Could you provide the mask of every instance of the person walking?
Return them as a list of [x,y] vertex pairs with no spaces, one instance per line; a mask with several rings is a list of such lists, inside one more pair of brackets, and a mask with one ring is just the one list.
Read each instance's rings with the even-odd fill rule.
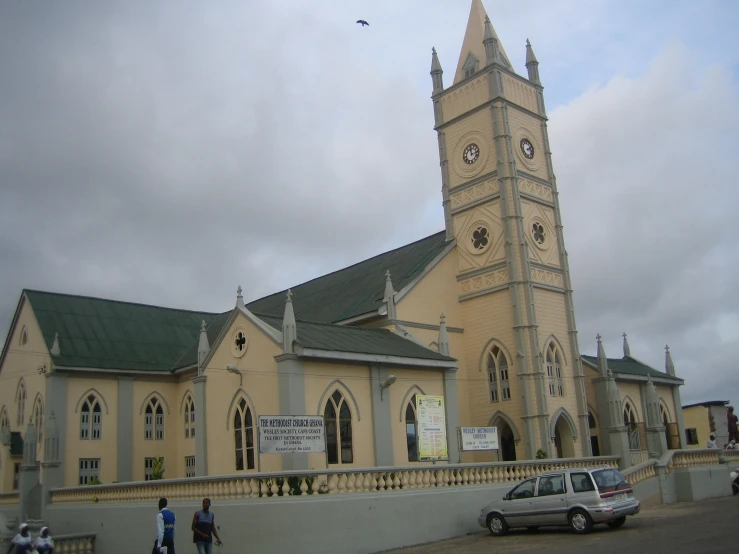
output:
[[191,528],[193,531],[193,541],[197,548],[199,554],[212,554],[213,536],[216,538],[216,546],[222,546],[223,544],[218,534],[214,519],[214,514],[210,509],[211,502],[209,498],[205,498],[202,503],[202,510],[195,512]]
[[711,449],[717,449],[718,447],[716,441],[716,436],[713,432],[709,436],[709,441],[707,441],[707,445],[706,448]]
[[727,410],[727,414],[728,438],[730,442],[734,439],[734,441],[739,440],[739,431],[737,427],[737,417],[734,413],[734,406],[728,406]]
[[26,523],[22,523],[19,528],[19,533],[13,538],[9,549],[8,554],[15,548],[15,554],[26,554],[32,550],[32,540],[29,532],[29,528]]
[[41,528],[39,537],[34,540],[32,547],[40,554],[53,554],[54,548],[54,543],[49,533],[48,527],[45,526]]
[[166,498],[159,499],[159,512],[157,515],[157,540],[155,548],[160,552],[163,552],[163,547],[167,547],[166,554],[175,554],[174,536],[176,521],[175,514],[167,508],[168,502]]

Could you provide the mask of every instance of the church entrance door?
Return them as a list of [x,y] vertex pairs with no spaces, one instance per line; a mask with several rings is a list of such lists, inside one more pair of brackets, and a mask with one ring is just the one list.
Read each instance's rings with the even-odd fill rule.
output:
[[509,425],[501,420],[498,426],[500,456],[502,461],[516,461],[516,453],[514,437],[513,433]]

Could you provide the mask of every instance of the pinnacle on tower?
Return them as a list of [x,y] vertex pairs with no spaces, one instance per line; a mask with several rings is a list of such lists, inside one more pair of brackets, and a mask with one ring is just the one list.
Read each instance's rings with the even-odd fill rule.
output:
[[485,17],[483,42],[486,56],[486,65],[490,65],[498,59],[498,40],[493,30],[491,22],[487,14]]
[[54,341],[50,350],[50,354],[54,356],[59,356],[60,354],[59,334],[55,333]]
[[237,289],[237,299],[236,306],[240,308],[245,308],[245,305],[243,299],[241,286],[239,285]]
[[627,339],[627,335],[624,331],[623,335],[623,349],[624,357],[629,357],[630,355],[630,348]]
[[666,345],[665,348],[666,353],[665,358],[665,366],[666,372],[670,375],[674,377],[675,375],[675,368],[671,356],[670,352],[669,345]]
[[602,376],[606,376],[609,370],[608,368],[606,355],[604,349],[602,342],[602,338],[599,333],[596,338],[597,342],[597,356],[600,372]]
[[207,335],[206,326],[206,322],[203,320],[201,324],[201,328],[199,337],[198,352],[198,368],[201,375],[204,369],[203,364],[210,351],[209,341]]
[[389,270],[387,270],[386,273],[385,290],[383,300],[387,306],[387,315],[388,319],[396,319],[397,314],[396,311],[395,301],[394,297],[396,293],[393,287]]
[[294,353],[294,341],[297,340],[297,334],[296,323],[292,300],[292,292],[288,288],[282,325],[283,339],[283,353]]
[[[483,6],[481,0],[472,0],[470,13],[457,67],[455,72],[454,85],[488,64],[484,41],[486,37],[486,21],[487,15]],[[490,37],[486,40],[494,39],[497,46],[497,57],[494,61],[512,69],[512,65],[492,25],[488,24]]]
[[432,61],[430,75],[431,73],[432,79],[433,89],[432,94],[436,94],[443,91],[443,71],[438,58],[435,48],[432,47]]
[[526,45],[526,67],[528,71],[528,77],[531,82],[535,84],[540,84],[539,72],[538,67],[539,63],[533,51],[530,41],[527,38]]

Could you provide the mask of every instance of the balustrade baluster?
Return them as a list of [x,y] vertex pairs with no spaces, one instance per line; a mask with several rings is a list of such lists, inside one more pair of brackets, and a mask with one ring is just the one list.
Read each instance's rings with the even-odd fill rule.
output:
[[351,493],[356,492],[355,484],[356,482],[356,476],[353,472],[347,476],[346,487],[346,492]]
[[395,472],[393,480],[393,486],[394,490],[399,490],[400,488],[401,483],[400,476],[400,472]]
[[409,472],[404,470],[401,474],[400,485],[402,489],[408,489],[409,487]]
[[377,483],[378,490],[384,490],[385,486],[385,484],[384,473],[380,473],[379,476]]

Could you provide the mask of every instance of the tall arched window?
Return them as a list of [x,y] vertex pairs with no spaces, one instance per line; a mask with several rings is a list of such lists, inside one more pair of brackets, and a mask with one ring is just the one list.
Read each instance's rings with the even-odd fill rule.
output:
[[353,463],[352,426],[352,420],[351,411],[343,395],[337,389],[327,401],[324,413],[324,419],[325,421],[329,464],[338,464]]
[[507,400],[511,399],[510,385],[508,371],[508,362],[506,356],[498,346],[494,346],[489,352],[487,358],[488,381],[490,402],[498,402],[500,398]]
[[94,394],[89,394],[82,405],[80,419],[80,440],[100,440],[102,427],[102,412],[100,402]]
[[236,470],[254,469],[254,430],[252,413],[245,399],[241,398],[234,412],[235,455],[236,457]]
[[43,401],[40,394],[36,397],[33,408],[31,421],[32,421],[36,430],[37,438],[37,444],[42,444],[44,420]]
[[628,428],[630,448],[632,450],[641,450],[641,440],[637,425],[636,413],[630,403],[626,402],[624,405],[623,418],[624,416],[624,425]]
[[162,403],[155,397],[148,402],[145,412],[145,439],[150,440],[164,440],[164,413]]
[[25,382],[21,379],[18,386],[15,399],[17,408],[17,424],[19,427],[23,425],[24,421],[25,412],[26,390]]
[[407,404],[405,415],[406,438],[408,457],[408,462],[414,462],[418,461],[417,439],[416,397],[415,393]]
[[548,345],[546,356],[546,360],[547,374],[549,386],[549,394],[552,396],[563,396],[563,385],[561,365],[561,358],[554,342],[553,342]]
[[10,422],[7,410],[4,405],[0,414],[0,433],[4,433],[10,430]]
[[192,397],[188,394],[185,400],[184,422],[185,434],[185,438],[195,438],[195,410],[194,403]]

